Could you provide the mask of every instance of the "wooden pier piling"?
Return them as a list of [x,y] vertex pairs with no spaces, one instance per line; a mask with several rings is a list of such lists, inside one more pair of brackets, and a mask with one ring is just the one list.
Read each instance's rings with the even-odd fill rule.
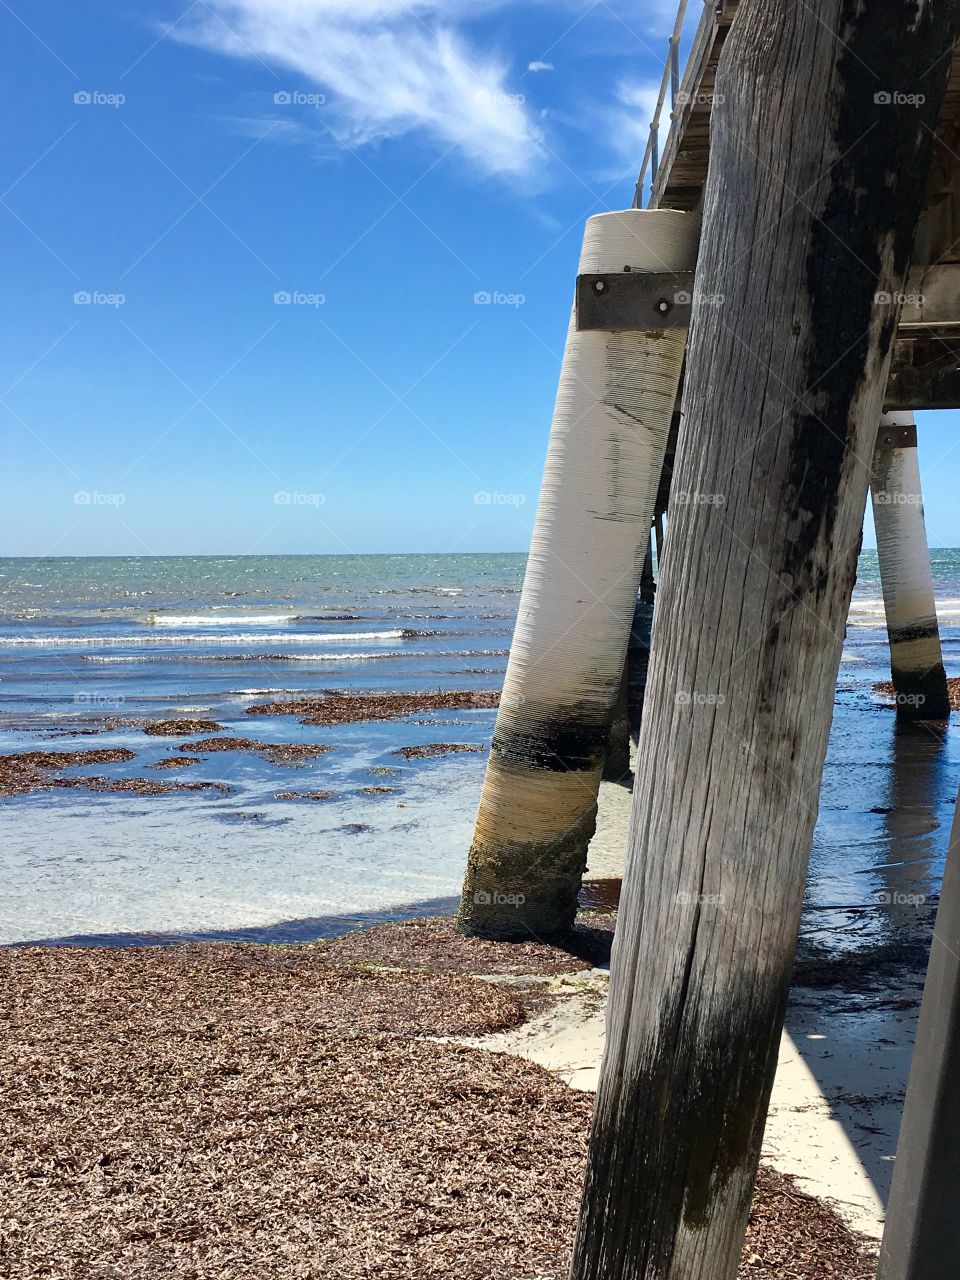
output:
[[[871,0],[859,6],[772,0],[739,8],[719,62],[684,398],[684,424],[673,488],[687,498],[671,504],[668,558],[658,591],[649,681],[640,738],[629,851],[613,961],[606,1043],[571,1280],[733,1280],[737,1270],[776,1064],[875,439],[898,317],[897,307],[876,304],[903,291],[957,19],[954,0]],[[905,89],[923,76],[922,101],[896,106],[882,86]]]
[[957,1189],[960,1185],[960,800],[954,818],[898,1146],[877,1280],[955,1280],[960,1270],[960,1215],[957,1211]]

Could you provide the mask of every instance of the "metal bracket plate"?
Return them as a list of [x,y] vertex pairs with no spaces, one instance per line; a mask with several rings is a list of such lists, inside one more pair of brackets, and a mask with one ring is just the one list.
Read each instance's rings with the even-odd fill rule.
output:
[[893,426],[881,426],[878,433],[877,442],[877,447],[894,448],[917,448],[917,429],[915,425],[897,425]]
[[576,328],[581,331],[657,331],[689,327],[694,277],[694,272],[654,273],[627,270],[623,272],[578,275],[576,282]]

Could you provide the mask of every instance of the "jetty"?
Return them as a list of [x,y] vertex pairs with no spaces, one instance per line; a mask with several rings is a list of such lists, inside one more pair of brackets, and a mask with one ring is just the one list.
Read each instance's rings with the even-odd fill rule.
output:
[[[615,718],[654,528],[659,574],[602,1068],[572,1280],[734,1280],[746,1226],[791,976],[840,658],[868,499],[873,506],[897,711],[906,720],[944,721],[950,710],[923,521],[915,410],[960,407],[956,330],[960,322],[960,73],[958,5],[870,0],[860,5],[766,3],[705,5],[681,75],[682,5],[670,41],[633,208],[587,221],[535,530],[459,913],[462,932],[488,938],[558,938],[574,918]],[[956,1273],[960,1232],[950,1193],[960,1174],[960,825],[951,840],[878,1274],[881,1280],[945,1280]]]

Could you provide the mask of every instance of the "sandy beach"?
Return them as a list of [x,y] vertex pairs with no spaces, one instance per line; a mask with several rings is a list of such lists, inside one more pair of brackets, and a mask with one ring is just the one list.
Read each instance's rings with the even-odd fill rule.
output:
[[[612,919],[588,914],[581,923],[578,955],[545,946],[457,942],[444,921],[391,925],[304,947],[203,946],[130,950],[8,948],[0,952],[7,1028],[2,1075],[6,1118],[0,1153],[5,1208],[0,1219],[0,1274],[46,1280],[62,1275],[90,1277],[312,1277],[331,1267],[349,1279],[464,1276],[471,1280],[562,1280],[568,1263],[590,1122],[589,1070],[594,1072]],[[755,1279],[871,1276],[871,1248],[829,1208],[768,1166],[761,1173],[740,1275]]]
[[[46,1280],[58,1275],[133,1280],[150,1276],[308,1278],[333,1265],[343,1277],[562,1280],[567,1265],[600,1061],[615,909],[584,911],[568,947],[491,943],[459,937],[448,918],[381,925],[305,946],[204,945],[136,948],[3,949],[5,1127],[0,1165],[6,1207],[0,1222],[0,1274]],[[798,967],[767,1128],[761,1175],[740,1274],[758,1280],[872,1277],[874,1244],[880,1236],[922,977],[914,967],[848,966],[840,977],[819,959]],[[604,784],[584,899],[615,898],[626,843],[630,793],[624,785]]]

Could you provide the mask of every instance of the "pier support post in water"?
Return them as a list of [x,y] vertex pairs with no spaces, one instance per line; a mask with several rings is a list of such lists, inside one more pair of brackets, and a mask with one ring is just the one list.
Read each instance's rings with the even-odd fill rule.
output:
[[620,783],[629,778],[630,770],[630,655],[629,649],[624,661],[619,689],[614,706],[607,749],[602,774],[604,780]]
[[950,707],[935,606],[934,591],[924,520],[914,416],[909,412],[895,412],[882,415],[874,457],[871,491],[881,580],[891,655],[891,668],[898,715],[913,719],[943,719],[949,716]]
[[[956,23],[955,0],[870,0],[858,5],[770,0],[739,7],[720,57],[683,403],[684,423],[673,486],[689,498],[671,509],[669,555],[660,581],[607,1016],[607,1035],[572,1273],[573,1280],[734,1280],[747,1223],[785,1010],[870,470],[899,309],[877,299],[902,292],[912,246]],[[876,87],[923,84],[923,103],[898,106]]]
[[[679,327],[656,332],[577,330],[574,317],[568,333],[537,515],[507,670],[464,885],[458,926],[465,933],[503,939],[557,936],[573,925],[588,843],[595,828],[597,795],[613,710],[619,687],[681,370],[687,332]],[[580,274],[691,271],[695,262],[699,229],[697,215],[669,210],[632,210],[595,216],[587,221],[580,261]]]
[[957,1211],[957,1189],[960,1184],[960,803],[958,799],[942,888],[902,1121],[877,1280],[956,1280],[960,1263],[960,1215]]

